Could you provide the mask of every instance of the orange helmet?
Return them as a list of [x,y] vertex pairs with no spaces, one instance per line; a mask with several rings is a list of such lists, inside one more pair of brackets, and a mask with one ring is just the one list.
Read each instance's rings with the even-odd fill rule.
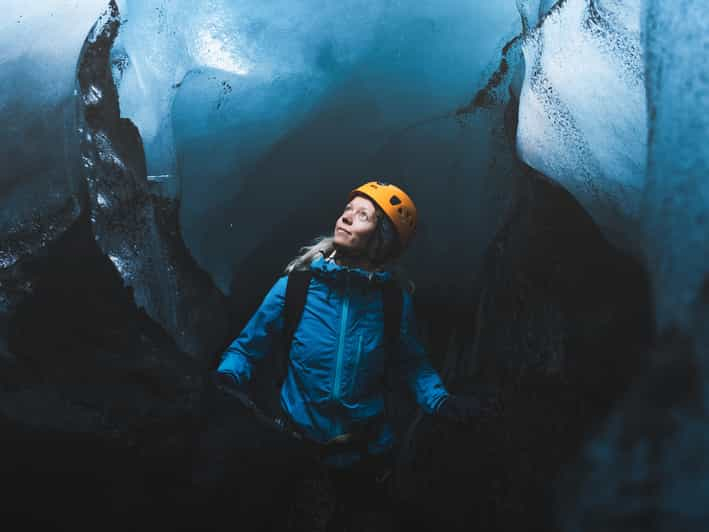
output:
[[382,209],[393,224],[398,234],[402,249],[406,247],[416,230],[417,211],[415,205],[409,196],[401,189],[391,184],[380,181],[370,181],[351,191],[348,199],[351,200],[355,195],[360,194],[371,200]]

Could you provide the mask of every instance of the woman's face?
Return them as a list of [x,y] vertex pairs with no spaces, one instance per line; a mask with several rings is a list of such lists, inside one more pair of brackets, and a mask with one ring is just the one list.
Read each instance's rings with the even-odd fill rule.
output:
[[365,250],[368,242],[377,225],[377,220],[375,208],[373,202],[366,198],[361,196],[355,196],[346,206],[343,213],[338,219],[335,226],[334,235],[334,243],[337,247],[345,249],[350,253],[357,254]]

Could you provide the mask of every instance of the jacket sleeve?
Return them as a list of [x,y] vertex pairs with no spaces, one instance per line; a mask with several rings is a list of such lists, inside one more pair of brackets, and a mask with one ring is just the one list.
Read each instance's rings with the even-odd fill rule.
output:
[[442,401],[447,398],[449,394],[439,375],[430,363],[424,348],[417,336],[415,315],[411,295],[405,290],[403,294],[400,340],[398,348],[398,358],[395,370],[406,379],[408,384],[415,396],[417,403],[429,414],[435,413]]
[[230,345],[223,354],[221,361],[217,369],[218,372],[227,374],[234,378],[237,384],[242,385],[250,381],[254,362],[264,358],[271,350],[274,341],[281,337],[284,324],[283,313],[287,280],[287,276],[282,276],[274,284],[265,297],[260,306],[236,339]]

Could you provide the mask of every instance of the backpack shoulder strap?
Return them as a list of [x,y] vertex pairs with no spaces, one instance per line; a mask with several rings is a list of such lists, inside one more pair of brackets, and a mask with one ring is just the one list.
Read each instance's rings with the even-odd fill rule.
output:
[[399,340],[399,334],[402,316],[403,300],[402,290],[398,283],[394,281],[390,281],[383,285],[384,335],[386,344],[390,350],[395,347]]
[[289,273],[286,289],[284,311],[283,345],[287,364],[294,333],[299,323],[302,316],[306,300],[308,289],[312,275],[312,270],[296,270]]

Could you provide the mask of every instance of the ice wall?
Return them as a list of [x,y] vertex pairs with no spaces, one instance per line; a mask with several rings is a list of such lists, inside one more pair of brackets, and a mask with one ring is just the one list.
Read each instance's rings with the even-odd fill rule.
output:
[[83,167],[82,172],[86,185],[89,221],[98,246],[112,262],[126,286],[130,288],[136,304],[167,331],[183,351],[193,356],[208,357],[221,346],[226,330],[226,312],[224,299],[207,274],[198,267],[184,244],[179,229],[176,199],[165,196],[147,176],[145,151],[137,128],[131,121],[120,116],[118,95],[114,81],[110,52],[120,26],[120,16],[116,3],[110,2],[109,7],[91,30],[82,49],[77,67],[78,120]]
[[76,141],[70,133],[73,128],[73,96],[76,60],[88,30],[105,6],[105,0],[87,0],[70,3],[52,0],[39,4],[7,2],[3,4],[3,16],[0,22],[0,119],[4,125],[0,134],[0,158],[3,170],[0,176],[0,269],[7,268],[60,233],[77,215],[78,207],[74,193],[78,185]]
[[521,95],[517,139],[519,156],[534,168],[562,184],[584,205],[610,241],[622,248],[641,256],[640,206],[644,184],[647,153],[647,117],[644,78],[644,62],[640,33],[641,1],[562,0],[549,7],[549,2],[520,2],[521,12],[529,30],[524,34],[525,77]]
[[60,236],[79,214],[80,204],[77,194],[80,187],[77,138],[72,133],[75,129],[73,93],[74,89],[76,60],[89,28],[105,7],[105,0],[84,0],[68,3],[58,0],[49,0],[41,3],[4,2],[0,30],[0,122],[4,125],[0,130],[0,351],[5,336],[6,318],[16,305],[32,287],[31,281],[20,271],[22,259],[42,251],[48,243]]
[[709,233],[707,229],[709,205],[709,149],[706,142],[709,137],[709,65],[704,52],[709,45],[709,22],[706,17],[706,2],[692,0],[670,5],[657,1],[649,1],[645,20],[647,55],[647,91],[650,117],[648,171],[643,207],[643,218],[650,269],[653,273],[659,326],[664,329],[674,324],[687,331],[697,324],[698,312],[706,303],[709,275]]
[[707,325],[709,314],[709,238],[707,234],[709,153],[706,142],[709,135],[709,65],[705,52],[709,44],[709,24],[704,0],[689,0],[672,3],[650,0],[642,3],[648,127],[647,178],[638,204],[643,248],[652,282],[658,337],[651,354],[650,365],[639,376],[599,436],[588,445],[576,470],[578,485],[561,491],[574,494],[562,521],[564,530],[626,530],[631,528],[662,531],[679,530],[706,531],[709,518],[705,501],[709,475],[706,458],[709,447],[707,436],[707,381],[709,374],[709,339]]

